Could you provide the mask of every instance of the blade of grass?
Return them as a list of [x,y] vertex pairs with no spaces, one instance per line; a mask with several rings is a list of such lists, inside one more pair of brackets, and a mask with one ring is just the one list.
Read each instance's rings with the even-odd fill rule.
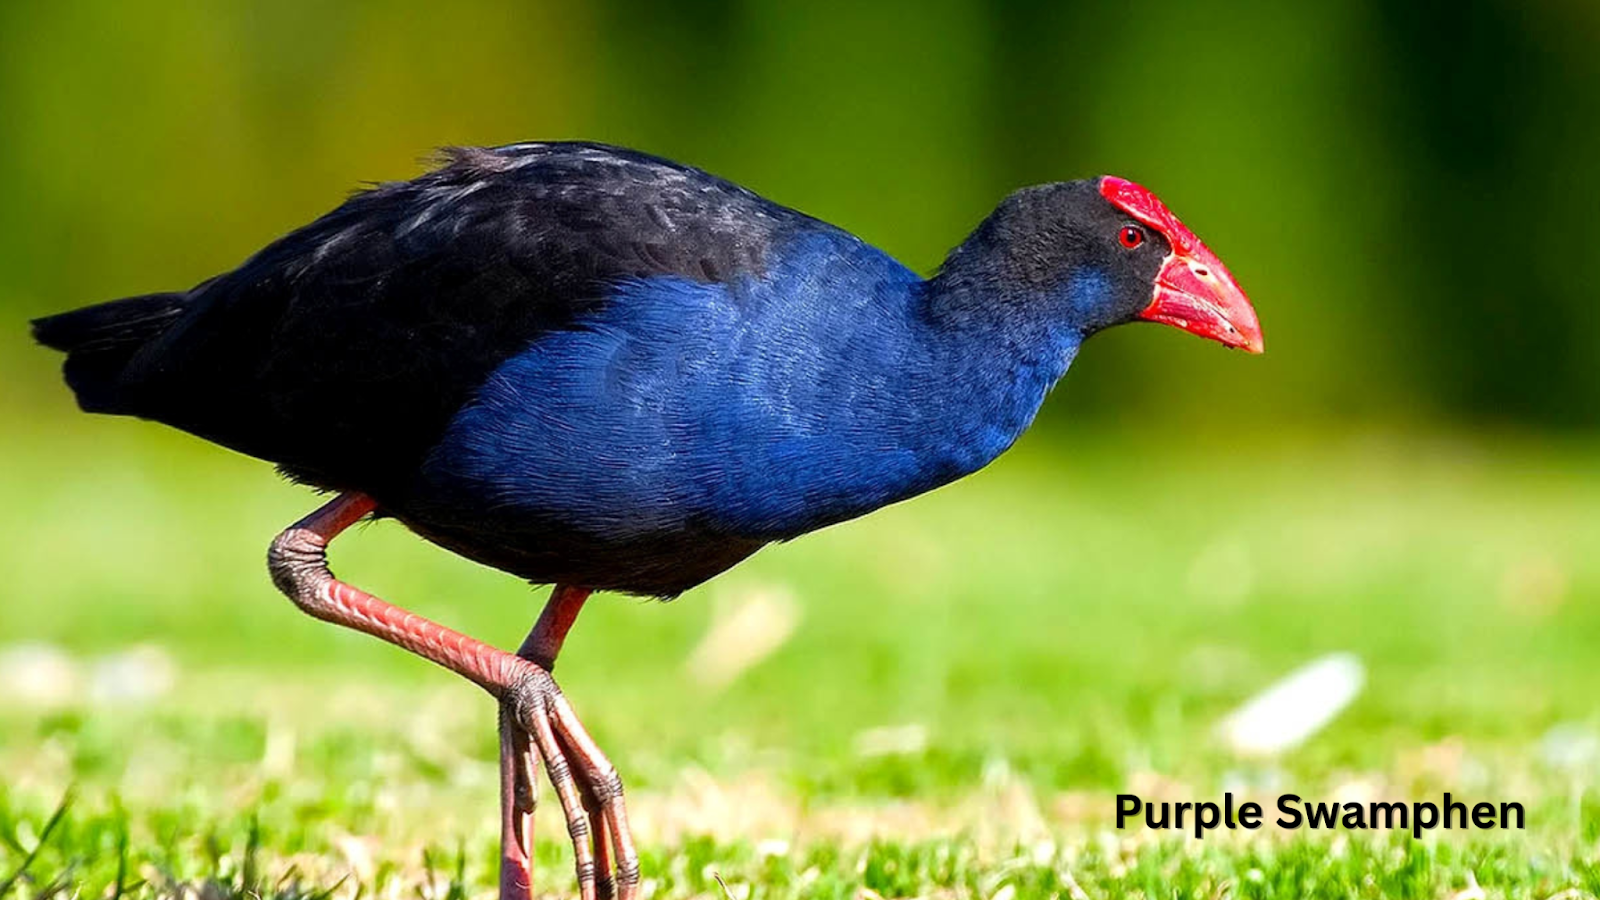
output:
[[64,795],[42,830],[34,847],[26,856],[16,871],[0,883],[0,898],[4,897],[10,890],[24,875],[47,844],[52,834],[63,818],[72,798],[72,793],[70,788]]

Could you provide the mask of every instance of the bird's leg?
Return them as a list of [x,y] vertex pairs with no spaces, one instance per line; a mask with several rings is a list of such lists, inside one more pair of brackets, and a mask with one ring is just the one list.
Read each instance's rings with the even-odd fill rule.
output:
[[[628,826],[621,781],[611,763],[598,749],[553,681],[534,679],[502,699],[502,717],[523,725],[531,736],[562,807],[574,846],[578,878],[584,898],[634,897],[639,879],[638,861]],[[547,673],[552,669],[566,636],[590,592],[570,586],[557,586],[539,619],[517,654]],[[501,771],[520,772],[525,767],[509,766],[503,759]]]
[[[638,862],[627,826],[620,779],[584,730],[545,667],[403,610],[335,578],[326,563],[327,542],[376,509],[375,500],[354,492],[339,496],[278,535],[268,550],[269,569],[276,585],[301,609],[314,617],[376,636],[437,663],[479,685],[501,702],[505,715],[502,731],[511,752],[502,756],[503,801],[517,816],[505,816],[505,836],[513,838],[503,857],[531,858],[532,748],[536,747],[563,807],[574,842],[581,896],[586,900],[596,900],[597,885],[593,847],[589,841],[589,819],[583,807],[573,769],[597,810],[611,844],[601,857],[608,862],[615,858],[615,885],[622,900],[632,900],[637,894]],[[555,638],[555,650],[577,610],[571,609],[563,627],[558,616],[545,636]],[[527,890],[507,894],[508,900],[526,898]],[[518,796],[518,781],[528,785],[527,796]],[[511,878],[512,889],[528,880]],[[502,891],[509,886],[503,873]]]
[[[530,900],[533,850],[532,830],[537,800],[537,788],[535,780],[535,754],[529,732],[516,722],[517,713],[508,700],[502,700],[499,710],[502,835],[501,900]],[[590,593],[581,589],[557,586],[538,621],[519,649],[517,655],[550,673],[568,631]],[[594,848],[599,858],[596,892],[607,897],[611,874],[604,841],[595,830]]]

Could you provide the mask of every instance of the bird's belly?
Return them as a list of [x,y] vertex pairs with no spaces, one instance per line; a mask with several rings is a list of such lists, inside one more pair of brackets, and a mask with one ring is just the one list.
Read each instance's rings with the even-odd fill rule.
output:
[[764,542],[687,531],[661,532],[622,538],[587,533],[537,517],[495,514],[467,519],[445,517],[422,510],[401,510],[396,516],[419,536],[470,559],[539,584],[561,584],[668,599],[702,583],[744,560],[762,547]]

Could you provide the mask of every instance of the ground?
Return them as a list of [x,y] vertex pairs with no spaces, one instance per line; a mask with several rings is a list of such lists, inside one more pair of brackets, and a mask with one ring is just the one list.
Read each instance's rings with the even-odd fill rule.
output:
[[[1193,439],[1061,429],[1031,437],[991,470],[936,494],[761,554],[720,581],[669,604],[600,596],[582,616],[556,674],[628,782],[650,896],[763,897],[1576,897],[1600,894],[1600,665],[1600,451],[1496,435],[1422,438],[1381,433]],[[0,464],[1,562],[8,586],[0,617],[0,896],[490,896],[495,848],[493,707],[477,690],[377,642],[305,619],[270,589],[262,559],[268,539],[315,502],[260,464],[141,423],[61,415],[58,396],[8,401]],[[1437,798],[1441,793],[1527,805],[1527,830],[1502,832],[1254,832],[1193,836],[1113,826],[1114,795],[1213,801],[1229,790],[1242,798]],[[379,523],[339,540],[331,555],[341,575],[388,598],[503,646],[519,641],[544,596]],[[1267,758],[1238,754],[1217,730],[1229,712],[1300,665],[1332,652],[1355,654],[1366,684],[1349,708],[1299,746]],[[547,787],[539,823],[540,889],[571,891],[570,855]]]

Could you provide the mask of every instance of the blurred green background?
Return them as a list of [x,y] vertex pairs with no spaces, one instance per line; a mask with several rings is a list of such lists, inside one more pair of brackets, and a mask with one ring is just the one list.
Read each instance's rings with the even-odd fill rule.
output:
[[[1534,825],[1517,849],[1468,847],[1440,864],[1378,849],[1330,877],[1428,897],[1461,888],[1468,874],[1541,897],[1566,888],[1600,891],[1600,667],[1600,371],[1600,284],[1600,5],[1588,0],[1464,3],[921,3],[197,2],[11,2],[0,17],[0,469],[0,877],[22,857],[62,789],[76,782],[82,819],[39,865],[109,880],[107,835],[132,823],[135,851],[182,879],[217,870],[187,839],[207,830],[237,843],[251,818],[274,855],[350,856],[340,835],[373,836],[404,871],[420,841],[468,846],[477,891],[492,883],[492,710],[464,687],[377,642],[306,621],[269,587],[260,558],[271,535],[314,502],[260,464],[155,425],[78,415],[50,353],[29,345],[25,319],[76,305],[197,283],[326,210],[362,182],[412,177],[436,146],[566,138],[612,141],[699,165],[850,230],[926,272],[1014,187],[1109,172],[1147,183],[1224,258],[1259,308],[1269,352],[1252,359],[1163,328],[1124,328],[1095,339],[1047,406],[1040,427],[994,468],[937,494],[762,554],[670,607],[607,598],[590,606],[562,661],[562,682],[636,790],[647,868],[667,896],[713,889],[696,859],[720,860],[776,896],[805,895],[739,842],[775,835],[916,837],[991,826],[1006,834],[1103,828],[1117,790],[1191,800],[1234,790],[1411,794],[1452,790],[1529,803]],[[501,645],[518,641],[540,602],[525,586],[427,547],[389,523],[339,543],[334,562],[356,583]],[[1303,746],[1266,762],[1241,758],[1215,730],[1226,713],[1308,658],[1353,652],[1369,680],[1350,710]],[[1182,873],[1193,893],[1299,896],[1307,863],[1161,845],[1137,863],[1065,839],[1092,894],[1120,895],[1143,865]],[[906,858],[907,883],[871,882],[874,867],[843,857],[815,864],[849,890],[866,879],[887,896],[950,886]],[[722,678],[707,676],[706,649],[756,642],[768,652]],[[877,817],[884,803],[950,803],[945,812]],[[977,869],[985,897],[1015,869]],[[721,841],[689,851],[676,841],[708,829]],[[562,890],[566,863],[541,870]]]

